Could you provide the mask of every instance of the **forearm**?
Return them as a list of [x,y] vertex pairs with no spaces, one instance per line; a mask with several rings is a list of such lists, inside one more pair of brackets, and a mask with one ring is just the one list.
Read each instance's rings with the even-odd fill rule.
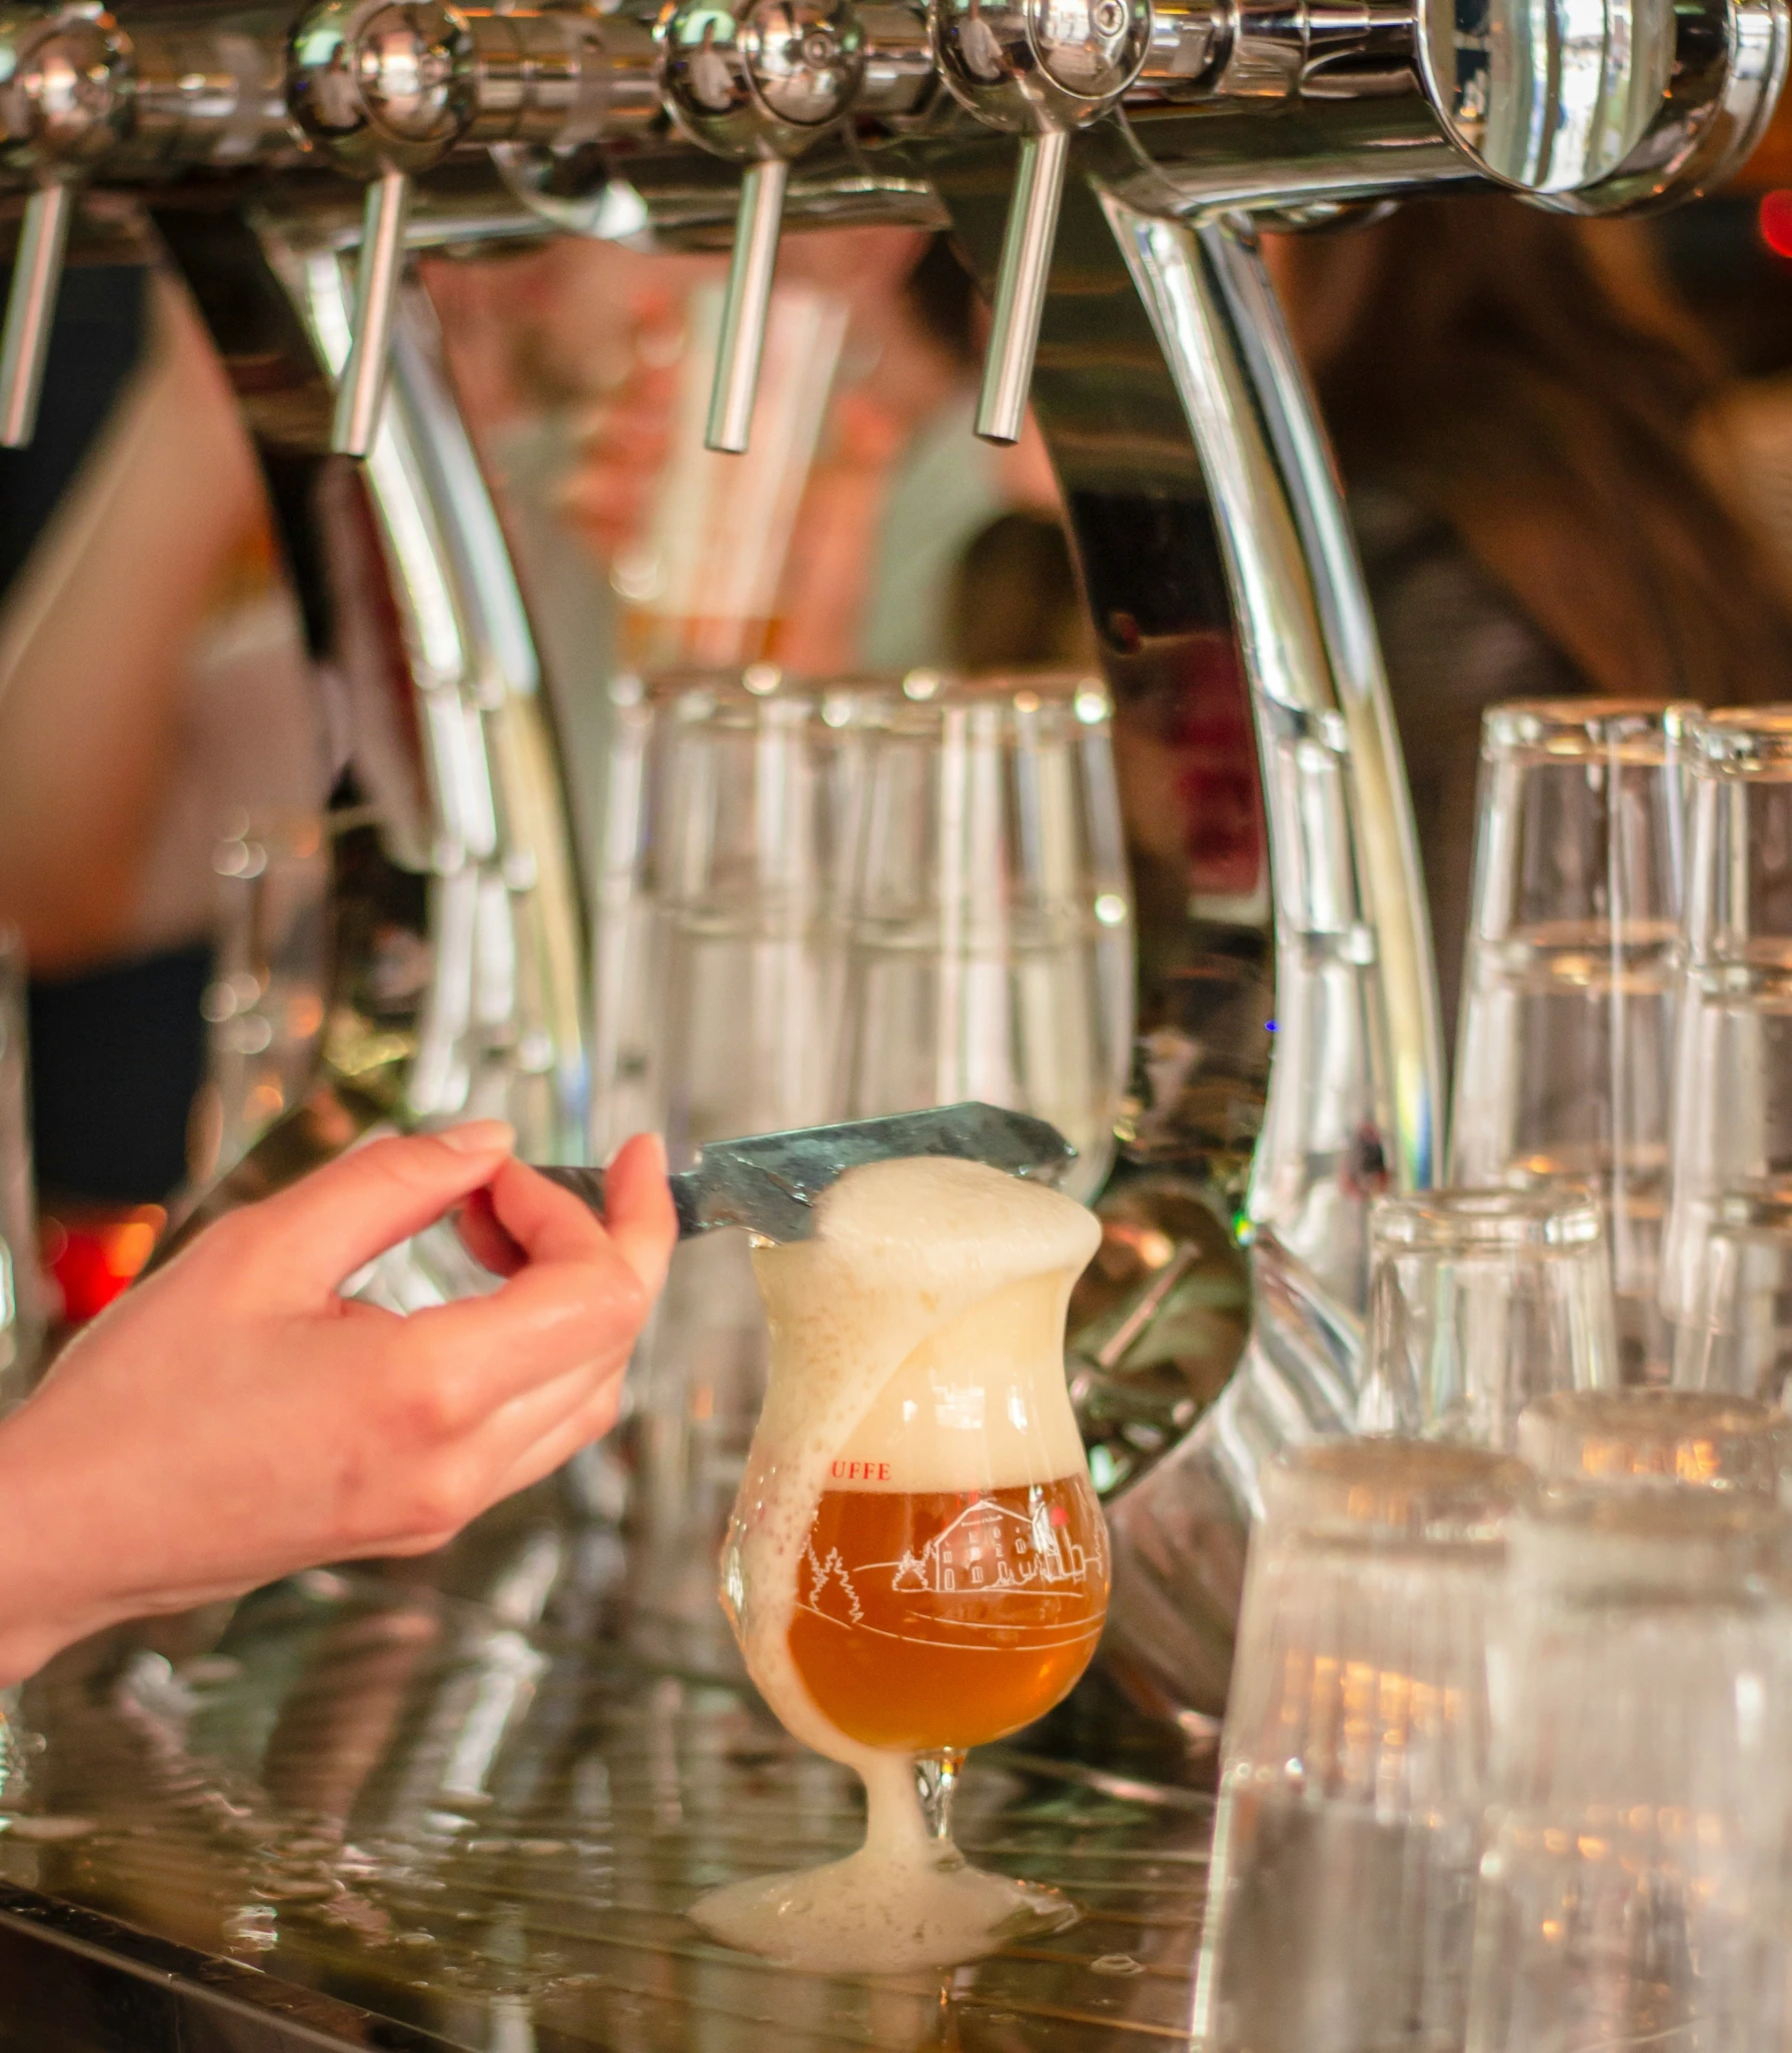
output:
[[14,1539],[0,1554],[0,1687],[23,1680],[63,1648],[127,1614],[107,1601],[108,1560],[115,1541],[102,1520],[91,1517],[93,1482],[54,1457],[51,1449],[36,1445],[37,1436],[21,1410],[0,1423],[0,1513]]
[[259,478],[220,368],[173,286],[155,290],[152,349],[0,614],[0,915],[22,928],[33,963],[42,968],[70,967],[103,950],[124,921],[178,725],[189,647],[224,561],[258,513]]

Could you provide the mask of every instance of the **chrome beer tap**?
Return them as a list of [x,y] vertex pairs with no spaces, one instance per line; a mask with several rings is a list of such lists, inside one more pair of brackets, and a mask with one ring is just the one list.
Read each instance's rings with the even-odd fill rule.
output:
[[309,138],[342,167],[369,180],[350,351],[341,376],[331,444],[337,452],[364,458],[373,446],[384,392],[398,290],[404,266],[413,176],[442,159],[471,125],[476,101],[473,42],[464,19],[444,6],[375,0],[323,0],[296,23],[290,45],[289,97],[294,116]]
[[33,439],[49,338],[80,175],[110,154],[124,129],[130,110],[131,74],[128,42],[102,7],[79,5],[12,11],[0,24],[0,149],[7,169],[30,177],[0,343],[0,447],[21,448]]
[[1153,33],[1147,0],[931,0],[929,19],[933,47],[943,81],[957,100],[982,122],[1019,136],[1017,167],[994,283],[991,326],[975,426],[978,435],[998,445],[1017,441],[1024,419],[1072,134],[1110,110],[1140,73]]
[[865,72],[864,37],[849,0],[748,0],[731,16],[707,0],[683,0],[669,11],[660,30],[666,98],[679,125],[707,150],[745,163],[706,437],[709,449],[737,455],[747,450],[792,162],[847,117]]
[[399,287],[403,273],[415,178],[465,145],[513,149],[582,143],[594,137],[605,121],[611,73],[602,18],[578,5],[498,10],[453,7],[434,0],[319,0],[294,25],[289,45],[288,96],[294,118],[310,141],[343,169],[368,181],[351,348],[341,376],[332,445],[339,453],[365,457],[377,433]]

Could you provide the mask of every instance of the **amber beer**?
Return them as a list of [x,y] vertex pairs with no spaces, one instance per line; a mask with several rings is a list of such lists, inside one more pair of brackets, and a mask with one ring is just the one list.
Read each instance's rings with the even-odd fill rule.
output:
[[1081,1472],[1043,1483],[976,1491],[907,1493],[892,1490],[875,1462],[851,1461],[823,1496],[799,1571],[797,1607],[789,1633],[790,1654],[818,1707],[839,1730],[866,1745],[922,1752],[973,1747],[1008,1734],[1039,1716],[1066,1693],[1091,1658],[1106,1611],[1109,1574],[1104,1524],[1090,1484]]

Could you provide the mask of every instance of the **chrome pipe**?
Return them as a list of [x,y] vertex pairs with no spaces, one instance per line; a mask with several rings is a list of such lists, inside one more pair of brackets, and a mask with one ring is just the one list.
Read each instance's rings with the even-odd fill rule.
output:
[[339,384],[332,439],[334,452],[364,459],[372,449],[378,431],[386,384],[398,292],[404,268],[413,183],[408,173],[390,169],[369,185],[366,197],[351,345]]
[[748,450],[773,286],[790,168],[785,159],[773,157],[752,163],[744,174],[734,247],[725,298],[705,446],[716,453],[743,454]]
[[40,183],[26,202],[0,339],[0,447],[16,449],[30,445],[35,433],[50,336],[75,200],[73,187],[58,177]]
[[975,424],[977,436],[999,446],[1017,442],[1024,424],[1071,139],[1065,129],[1051,127],[1021,136],[1014,187],[1005,226]]

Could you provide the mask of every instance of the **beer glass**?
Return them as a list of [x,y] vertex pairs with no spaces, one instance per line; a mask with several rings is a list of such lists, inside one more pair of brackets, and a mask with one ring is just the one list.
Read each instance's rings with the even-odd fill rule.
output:
[[1488,1745],[1487,1646],[1501,1594],[1506,1520],[1531,1487],[1520,1463],[1481,1449],[1388,1438],[1319,1443],[1283,1457],[1265,1473],[1263,1514],[1253,1533],[1225,1726],[1207,1916],[1197,1973],[1193,2034],[1204,2053],[1452,2053],[1461,2046]]
[[1131,1053],[1133,982],[1132,919],[1109,738],[1110,700],[1098,678],[1030,675],[952,683],[924,673],[909,675],[870,734],[864,763],[865,815],[849,902],[839,1116],[856,1119],[971,1099],[1034,1112],[1055,1124],[1079,1151],[1065,1188],[1090,1198],[1104,1180]]
[[1687,959],[1676,1055],[1676,1118],[1662,1304],[1675,1329],[1675,1382],[1780,1399],[1792,1353],[1787,1344],[1792,1320],[1792,707],[1717,712],[1698,724],[1690,764],[1691,849],[1687,917]]
[[1476,1910],[1467,2053],[1588,2053],[1592,2048],[1675,2047],[1706,2053],[1757,2053],[1786,2044],[1788,1682],[1792,1619],[1783,1579],[1784,1518],[1771,1504],[1707,1490],[1605,1490],[1552,1493],[1511,1525],[1508,1620],[1494,1726],[1490,1814]]
[[[1093,1216],[1065,1198],[977,1163],[889,1162],[853,1171],[825,1198],[818,1239],[755,1251],[773,1339],[771,1382],[723,1557],[723,1599],[755,1682],[795,1736],[857,1769],[869,1789],[867,1848],[828,1869],[734,1885],[697,1906],[699,1923],[734,1944],[839,1971],[948,1965],[1075,1914],[1056,1893],[970,1870],[950,1844],[950,1799],[966,1750],[1019,1730],[1067,1693],[1092,1656],[1106,1612],[1109,1574],[1105,1529],[1070,1406],[1062,1348],[1069,1289],[1100,1240]],[[873,1232],[856,1216],[838,1246],[836,1202],[850,1191],[889,1195]],[[843,1905],[861,1905],[863,1923],[842,1931]]]
[[1682,765],[1693,708],[1596,701],[1514,703],[1489,710],[1483,724],[1478,833],[1451,1120],[1449,1178],[1463,1185],[1590,1183],[1607,1211],[1623,1382],[1668,1380],[1670,1348],[1656,1298],[1668,1163],[1674,1024],[1680,974],[1683,865]]
[[1600,1387],[1617,1379],[1610,1279],[1601,1209],[1589,1192],[1565,1190],[1435,1190],[1377,1201],[1370,1215],[1371,1273],[1364,1376],[1358,1401],[1357,1428],[1454,1439],[1510,1452],[1520,1412],[1529,1401],[1553,1390]]
[[1776,1501],[1787,1442],[1785,1415],[1757,1399],[1678,1389],[1645,1389],[1557,1392],[1530,1404],[1518,1419],[1516,1452],[1546,1484],[1589,1487],[1693,1486]]

